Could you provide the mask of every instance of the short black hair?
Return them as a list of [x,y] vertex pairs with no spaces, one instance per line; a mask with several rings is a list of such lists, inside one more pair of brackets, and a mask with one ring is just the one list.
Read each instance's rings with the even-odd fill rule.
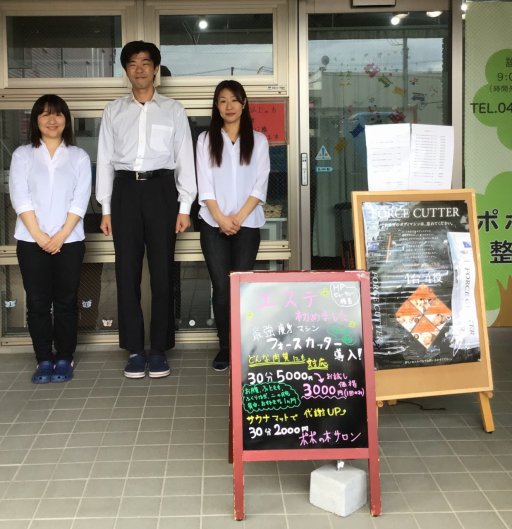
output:
[[40,147],[42,135],[38,125],[38,118],[45,110],[52,114],[62,114],[65,118],[65,126],[62,135],[62,139],[67,147],[75,144],[72,126],[71,114],[68,105],[60,96],[52,94],[46,94],[37,99],[33,106],[31,111],[29,129],[30,142],[34,148]]
[[121,52],[120,59],[123,69],[126,71],[127,64],[133,55],[143,52],[148,52],[153,63],[155,67],[160,65],[161,61],[161,56],[160,51],[156,45],[152,43],[139,40],[141,41],[133,41],[126,43]]

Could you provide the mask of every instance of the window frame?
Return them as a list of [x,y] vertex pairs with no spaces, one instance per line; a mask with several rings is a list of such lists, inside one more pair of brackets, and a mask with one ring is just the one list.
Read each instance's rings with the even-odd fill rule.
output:
[[[273,17],[273,75],[237,77],[245,86],[250,99],[267,98],[288,98],[294,91],[296,69],[294,64],[290,65],[289,50],[296,35],[287,20],[294,16],[295,10],[287,0],[259,0],[250,10],[240,6],[238,0],[224,0],[213,5],[203,0],[186,0],[177,8],[168,0],[90,0],[86,4],[79,0],[51,0],[51,14],[67,16],[95,15],[99,16],[120,15],[122,45],[129,41],[143,39],[159,45],[159,14],[204,14],[271,13]],[[49,10],[38,0],[0,0],[0,110],[30,110],[35,100],[44,92],[58,93],[68,102],[73,120],[80,117],[101,117],[106,103],[130,93],[131,86],[125,74],[120,78],[44,78],[30,79],[8,78],[6,16],[48,16]],[[202,79],[196,77],[164,79],[162,84],[159,76],[154,83],[160,93],[181,102],[189,116],[210,115],[213,87],[224,78],[210,77]],[[115,259],[112,239],[101,234],[87,234],[85,263],[113,263]],[[262,241],[257,258],[259,262],[278,261],[287,269],[292,257],[289,233],[288,240]],[[175,260],[180,262],[203,261],[198,232],[188,232],[177,236]],[[216,339],[216,332],[207,330],[181,331],[177,334],[177,343],[213,343]],[[94,335],[79,335],[80,344],[117,344],[117,333],[102,333]],[[16,245],[0,245],[0,265],[17,265]],[[29,346],[29,336],[0,336],[0,346]],[[288,224],[292,215],[290,181],[294,162],[291,155],[292,139],[288,138]],[[142,304],[149,313],[148,300],[144,299]],[[149,281],[146,273],[143,281]]]
[[[272,45],[273,63],[273,73],[269,75],[256,75],[232,76],[242,83],[248,92],[256,92],[261,95],[287,95],[288,89],[287,67],[288,47],[288,6],[286,0],[261,0],[254,6],[249,7],[240,5],[236,0],[225,0],[221,3],[187,1],[176,6],[171,5],[160,0],[155,1],[149,0],[145,5],[144,17],[147,22],[146,28],[148,37],[152,37],[154,42],[160,47],[160,16],[185,16],[198,13],[202,15],[272,14],[273,20],[273,41]],[[172,89],[173,97],[179,98],[178,94],[182,93],[191,96],[211,95],[212,89],[220,81],[226,78],[225,74],[220,76],[178,76],[169,78],[165,77],[156,79],[162,89]]]
[[[120,77],[36,78],[8,78],[7,18],[8,17],[39,17],[48,16],[48,10],[44,10],[40,3],[11,0],[5,0],[0,9],[0,40],[2,44],[0,56],[0,92],[4,91],[8,92],[21,89],[45,89],[50,88],[54,91],[64,88],[84,88],[88,89],[97,88],[114,88],[121,89],[129,86],[125,73]],[[136,17],[135,1],[131,0],[107,1],[91,0],[85,9],[82,4],[60,1],[52,2],[52,16],[121,16],[121,47],[127,41],[137,39],[134,24]]]

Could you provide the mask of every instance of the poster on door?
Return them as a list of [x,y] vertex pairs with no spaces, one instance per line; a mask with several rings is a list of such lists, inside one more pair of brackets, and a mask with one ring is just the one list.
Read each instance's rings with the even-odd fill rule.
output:
[[264,134],[271,145],[287,145],[287,132],[286,123],[287,105],[285,100],[260,100],[250,101],[250,110],[254,129]]

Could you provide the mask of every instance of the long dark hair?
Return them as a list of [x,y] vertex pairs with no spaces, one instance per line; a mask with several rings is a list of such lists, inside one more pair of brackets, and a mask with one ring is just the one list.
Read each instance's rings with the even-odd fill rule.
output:
[[244,88],[239,82],[232,80],[224,80],[217,85],[213,96],[212,115],[208,133],[210,142],[209,147],[210,160],[212,165],[220,167],[222,163],[223,141],[221,130],[224,123],[217,106],[219,95],[222,90],[226,89],[233,93],[237,101],[243,105],[240,123],[240,129],[239,133],[240,143],[240,165],[247,165],[250,163],[254,146],[254,139],[252,123],[247,96]]
[[45,110],[52,114],[62,114],[65,118],[65,126],[62,135],[62,139],[66,146],[75,145],[70,111],[66,102],[59,96],[52,94],[46,94],[37,99],[32,108],[30,118],[29,131],[30,143],[37,149],[40,145],[42,136],[38,124],[38,116],[42,114]]

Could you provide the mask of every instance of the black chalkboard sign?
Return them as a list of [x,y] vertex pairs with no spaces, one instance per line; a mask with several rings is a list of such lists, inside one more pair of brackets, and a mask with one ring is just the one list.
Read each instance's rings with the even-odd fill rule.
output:
[[231,275],[231,426],[235,487],[235,514],[239,520],[244,507],[240,507],[240,487],[243,495],[243,480],[239,472],[242,461],[293,459],[369,459],[372,500],[372,514],[380,514],[380,498],[370,300],[369,275],[365,272],[263,272],[235,273]]
[[366,400],[363,358],[363,345],[359,282],[283,282],[277,283],[246,283],[241,285],[240,300],[243,430],[244,449],[288,449],[328,447],[363,447],[368,445],[366,418]]

